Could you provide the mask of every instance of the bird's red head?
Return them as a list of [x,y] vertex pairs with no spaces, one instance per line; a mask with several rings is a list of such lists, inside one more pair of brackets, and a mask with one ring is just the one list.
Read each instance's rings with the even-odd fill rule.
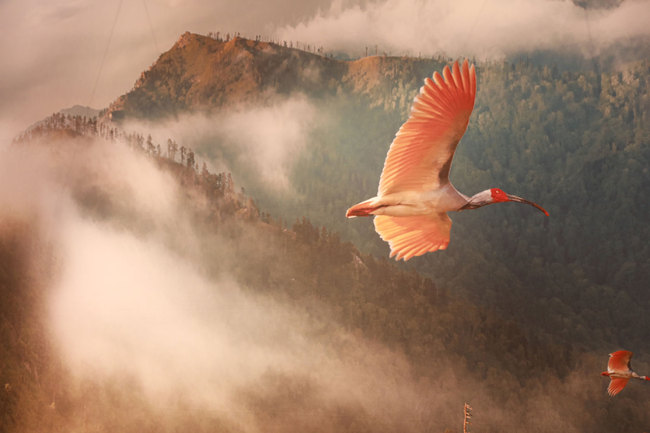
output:
[[491,188],[490,190],[492,201],[493,203],[510,202],[515,202],[527,204],[532,206],[536,208],[542,212],[547,216],[549,216],[548,212],[543,208],[537,204],[517,196],[505,193],[504,191],[498,188]]
[[491,194],[493,201],[493,202],[497,203],[510,201],[510,200],[506,193],[502,190],[498,188],[491,188]]

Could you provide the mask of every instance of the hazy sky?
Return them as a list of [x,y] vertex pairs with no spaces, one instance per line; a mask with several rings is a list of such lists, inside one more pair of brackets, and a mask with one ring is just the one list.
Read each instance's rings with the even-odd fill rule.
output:
[[3,32],[0,45],[4,60],[0,64],[0,139],[10,138],[29,124],[63,108],[78,104],[102,108],[130,89],[140,73],[152,64],[161,52],[167,50],[184,31],[204,33],[211,31],[239,32],[252,38],[257,34],[321,45],[327,50],[345,50],[361,54],[367,45],[392,54],[428,54],[443,53],[455,57],[471,55],[481,58],[499,56],[518,50],[573,46],[592,52],[620,38],[636,38],[650,34],[650,0],[625,0],[615,9],[585,11],[567,0],[502,0],[498,2],[485,0],[348,0],[245,0],[241,1],[185,0],[100,1],[96,0],[0,0],[0,26]]

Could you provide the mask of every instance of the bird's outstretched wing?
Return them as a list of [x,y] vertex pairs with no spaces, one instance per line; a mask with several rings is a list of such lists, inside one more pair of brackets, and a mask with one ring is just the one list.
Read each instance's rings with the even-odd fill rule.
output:
[[419,256],[426,253],[446,248],[449,242],[449,236],[452,222],[445,212],[435,215],[397,217],[382,215],[375,216],[374,221],[375,229],[384,241],[388,242],[391,250],[390,257],[396,256],[396,260],[402,259],[407,260],[415,256]]
[[616,371],[621,372],[630,370],[630,363],[632,355],[632,351],[622,350],[614,352],[609,355],[608,368],[607,366],[609,372]]
[[476,78],[475,69],[466,59],[460,68],[456,60],[451,69],[446,65],[441,76],[438,72],[434,73],[432,79],[427,78],[414,101],[409,118],[401,127],[391,145],[386,158],[379,185],[379,195],[411,190],[421,191],[435,189],[447,182],[452,160],[456,147],[467,127],[474,105],[476,90]]
[[608,393],[610,396],[614,396],[617,394],[625,387],[629,380],[628,378],[610,378],[610,383],[608,387]]

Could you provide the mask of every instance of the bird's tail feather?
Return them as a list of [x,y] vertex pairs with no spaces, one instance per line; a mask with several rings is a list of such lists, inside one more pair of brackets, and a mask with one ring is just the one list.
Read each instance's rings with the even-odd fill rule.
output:
[[346,213],[346,217],[350,218],[354,217],[365,216],[370,216],[372,211],[376,210],[379,207],[373,203],[376,200],[373,198],[359,203],[349,208]]

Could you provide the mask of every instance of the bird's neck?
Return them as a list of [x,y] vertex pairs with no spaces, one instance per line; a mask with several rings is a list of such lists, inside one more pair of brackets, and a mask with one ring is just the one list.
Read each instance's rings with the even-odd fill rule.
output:
[[459,209],[459,211],[464,210],[476,209],[494,202],[492,196],[490,189],[479,192],[470,198],[469,198],[466,204]]

